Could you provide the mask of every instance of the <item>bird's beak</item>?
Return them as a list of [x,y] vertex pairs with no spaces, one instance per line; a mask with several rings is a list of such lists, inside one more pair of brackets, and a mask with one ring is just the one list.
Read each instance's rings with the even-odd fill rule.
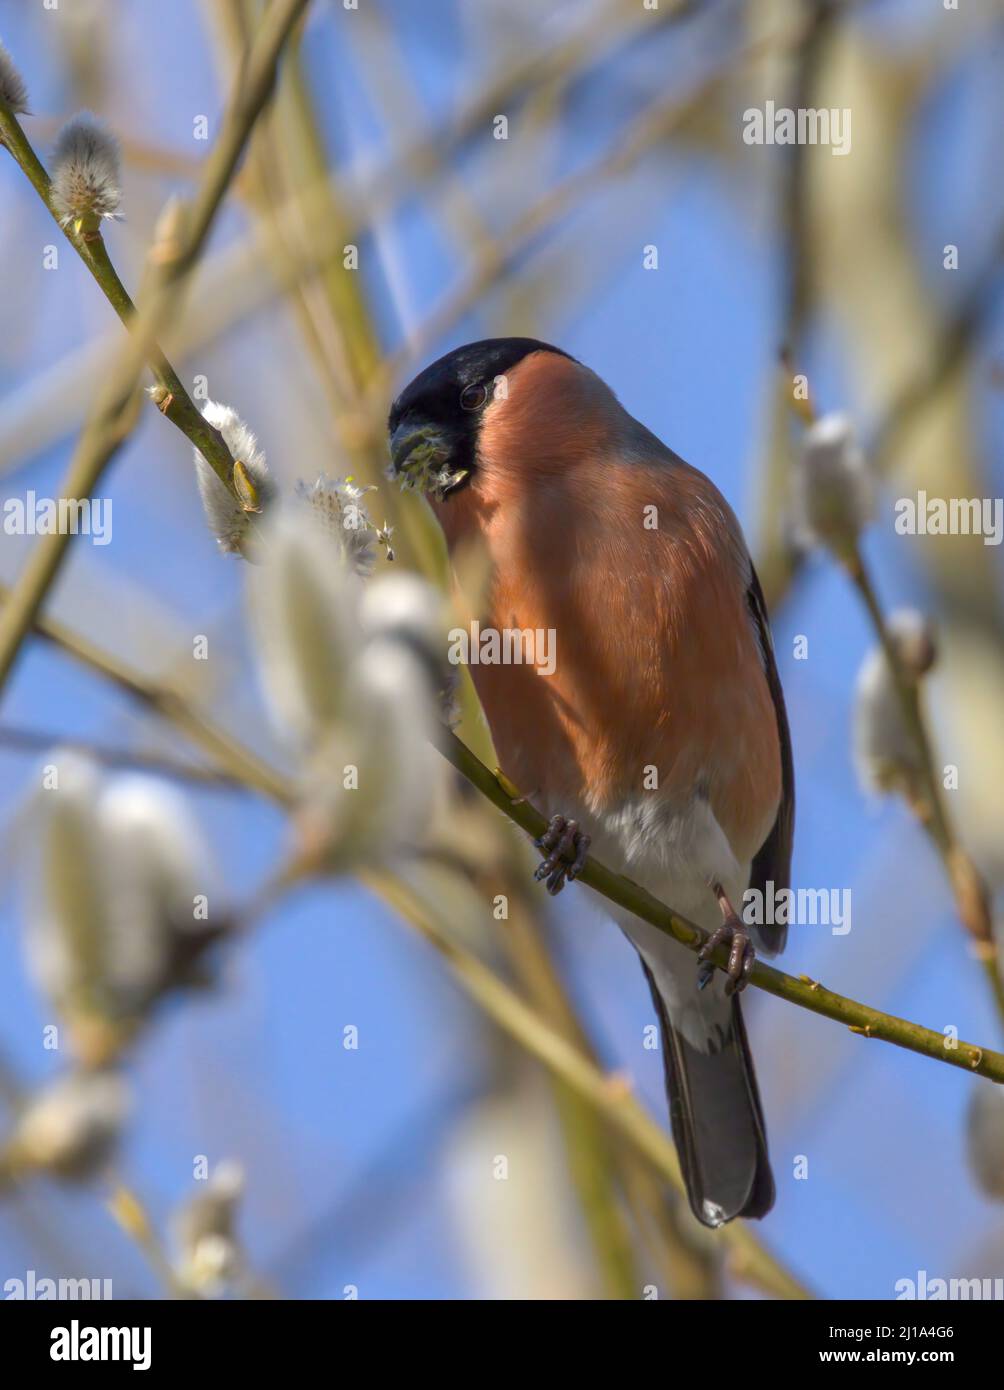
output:
[[432,454],[441,454],[444,462],[447,451],[441,433],[431,426],[417,426],[412,422],[403,422],[394,431],[390,439],[390,450],[393,472],[398,475],[404,474],[410,466],[409,459],[416,465],[423,462],[427,462]]
[[450,462],[452,451],[451,444],[444,431],[433,425],[417,425],[413,422],[402,422],[394,431],[390,439],[391,473],[402,485],[442,498],[461,484],[468,476],[469,470],[451,468]]

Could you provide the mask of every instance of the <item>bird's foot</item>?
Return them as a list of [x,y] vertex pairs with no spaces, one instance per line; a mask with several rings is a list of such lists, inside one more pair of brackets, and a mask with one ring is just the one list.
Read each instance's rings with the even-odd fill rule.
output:
[[720,946],[726,946],[730,950],[726,972],[728,977],[725,987],[726,995],[740,992],[747,986],[755,961],[755,950],[745,926],[736,913],[722,887],[716,884],[713,888],[723,914],[723,922],[710,936],[698,953],[699,968],[698,987],[704,989],[714,974],[715,967],[708,957]]
[[571,882],[578,876],[584,866],[591,841],[591,837],[580,830],[577,822],[556,814],[551,819],[546,830],[534,843],[546,856],[537,868],[534,875],[537,881],[544,880],[548,892],[553,896],[560,892],[566,880]]

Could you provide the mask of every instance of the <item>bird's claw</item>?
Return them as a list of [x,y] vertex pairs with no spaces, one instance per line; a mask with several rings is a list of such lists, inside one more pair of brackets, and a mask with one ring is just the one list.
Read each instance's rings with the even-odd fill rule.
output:
[[723,922],[710,936],[698,953],[699,968],[698,987],[704,989],[713,976],[715,968],[709,957],[721,945],[729,948],[729,957],[726,972],[728,977],[725,987],[726,995],[741,992],[747,985],[756,959],[754,947],[743,925],[738,918],[730,918]]
[[580,830],[577,822],[556,814],[551,819],[545,832],[534,842],[536,847],[544,851],[545,857],[535,871],[534,878],[538,881],[544,880],[548,892],[553,896],[560,892],[566,880],[570,882],[577,878],[585,863],[591,841],[591,837]]

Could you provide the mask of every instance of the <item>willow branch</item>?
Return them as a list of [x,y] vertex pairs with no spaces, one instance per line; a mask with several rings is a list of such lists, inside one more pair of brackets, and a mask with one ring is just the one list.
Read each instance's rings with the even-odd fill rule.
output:
[[[866,610],[890,673],[907,732],[919,757],[919,792],[910,790],[905,799],[935,847],[942,862],[962,924],[973,940],[975,953],[986,974],[998,1013],[1004,1021],[1004,963],[995,936],[990,888],[958,838],[945,799],[935,763],[933,748],[921,705],[919,687],[906,668],[890,632],[874,583],[858,543],[849,557],[840,559]],[[792,409],[810,426],[817,418],[811,398],[800,402],[788,401]],[[786,350],[782,355],[782,364],[790,381],[793,364]],[[963,316],[967,325],[976,310],[974,302]],[[998,252],[1004,244],[998,237]]]
[[[781,357],[782,377],[773,383],[770,430],[757,487],[758,575],[768,601],[768,612],[774,612],[780,596],[790,582],[797,558],[785,525],[794,455],[790,416],[793,405],[791,359],[801,359],[803,336],[812,311],[815,243],[811,231],[810,182],[808,174],[808,147],[797,143],[787,147],[779,191],[781,210],[780,228],[784,239],[783,298],[780,313],[783,330]],[[839,17],[830,0],[823,0],[807,9],[807,20],[795,58],[795,68],[788,106],[796,110],[814,108],[829,46],[839,29]]]
[[[328,171],[324,140],[298,41],[290,48],[270,120],[262,123],[248,161],[247,198],[264,227],[279,277],[298,277],[292,304],[329,403],[331,424],[355,476],[382,485],[387,460],[383,432],[359,428],[359,401],[380,360],[379,337],[356,275],[346,274],[336,259],[314,278],[299,273],[320,252],[340,248],[355,235],[348,226],[362,214],[347,200],[337,171]],[[639,1286],[626,1211],[619,1198],[618,1177],[623,1173],[623,1189],[636,1210],[638,1228],[660,1230],[659,1219],[668,1205],[666,1192],[631,1146],[615,1143],[589,1102],[556,1076],[552,1084],[569,1170],[606,1292],[612,1297],[636,1297]],[[522,898],[528,920],[518,924],[512,918],[505,938],[519,987],[541,1017],[590,1056],[589,1046],[551,961],[542,928],[531,905],[540,900],[528,894]],[[427,509],[384,487],[384,517],[394,525],[396,552],[404,563],[430,574],[436,571],[440,541]],[[414,101],[409,106],[408,83],[384,61],[382,93],[397,92],[393,108],[410,110],[408,130],[414,129]],[[216,7],[231,48],[243,43],[244,9],[224,2]],[[496,819],[487,840],[499,842],[499,854],[512,861],[514,844]],[[352,29],[364,35],[381,20],[369,10]],[[641,1210],[638,1192],[653,1189],[653,1211]],[[441,204],[453,207],[449,186],[441,186]],[[392,195],[400,191],[392,181],[385,186]]]
[[[383,412],[388,385],[414,356],[421,356],[482,300],[483,295],[508,273],[516,259],[563,219],[591,193],[609,186],[610,182],[634,167],[704,104],[712,101],[734,67],[775,47],[786,48],[800,43],[809,21],[799,20],[739,47],[727,57],[725,65],[700,80],[684,95],[651,102],[617,139],[616,143],[591,163],[564,178],[500,234],[499,238],[481,247],[470,270],[427,319],[405,347],[386,359],[371,388],[371,412]],[[685,12],[688,6],[678,6],[669,16]]]
[[[132,372],[124,362],[122,370],[115,372],[92,413],[71,466],[60,487],[60,498],[84,499],[89,497],[106,468],[125,441],[134,425],[138,403],[136,390],[139,368]],[[57,530],[45,536],[35,544],[14,589],[0,611],[0,693],[4,687],[24,638],[63,562],[73,533],[68,530]]]
[[[166,690],[54,620],[43,617],[36,621],[34,630],[174,724],[244,785],[288,808],[293,795],[285,778],[195,710],[178,692]],[[861,1036],[878,1039],[1004,1084],[1004,1055],[968,1042],[954,1042],[940,1033],[873,1008],[828,989],[806,976],[793,977],[757,960],[749,982],[783,1000],[844,1025]],[[703,946],[707,934],[632,881],[606,868],[591,855],[579,878],[611,901],[626,908],[696,953]],[[523,831],[537,838],[547,823],[500,771],[492,772],[454,734],[443,729],[439,750],[462,775]],[[711,958],[723,969],[726,965],[726,953],[720,949]]]
[[[407,884],[382,874],[377,881],[361,876],[444,957],[467,993],[493,1020],[572,1089],[587,1100],[615,1131],[624,1136],[678,1192],[684,1189],[677,1153],[668,1135],[639,1104],[621,1078],[604,1075],[572,1044],[545,1022],[476,956],[439,925],[438,917]],[[812,1295],[769,1254],[744,1223],[734,1222],[720,1228],[719,1233],[734,1255],[733,1272],[784,1298],[804,1299]]]
[[[271,93],[282,48],[310,0],[276,0],[266,12],[228,102],[220,134],[206,162],[200,186],[189,208],[178,257],[165,274],[165,291],[188,275],[196,263],[253,127]],[[128,326],[135,316],[135,305],[117,274],[102,237],[74,231],[72,227],[63,227],[53,208],[49,176],[9,107],[0,99],[0,137],[123,322]],[[210,426],[192,401],[174,369],[151,335],[147,346],[149,363],[162,393],[159,408],[200,451],[224,485],[233,492],[233,459],[219,432]]]
[[[196,265],[255,122],[271,91],[281,48],[310,0],[278,0],[266,13],[224,115],[221,131],[206,164],[201,183],[190,205],[178,209],[169,231],[151,253],[150,286],[139,315],[123,290],[99,235],[66,232],[131,330],[129,342],[95,406],[70,469],[60,489],[60,498],[87,499],[135,423],[136,389],[145,361],[162,362],[156,336],[178,308],[182,287]],[[5,684],[23,639],[64,561],[73,533],[58,530],[44,537],[34,548],[24,572],[0,614],[0,692]],[[48,177],[8,107],[0,102],[0,134],[54,215]],[[179,407],[169,377],[159,383],[158,406],[169,416]],[[232,491],[233,460],[220,439],[227,462],[209,460]],[[182,413],[189,407],[197,417],[200,438],[208,426],[182,389]]]
[[[749,983],[793,1004],[841,1023],[862,1036],[875,1038],[999,1082],[1004,1082],[1004,1055],[967,1042],[955,1041],[928,1028],[883,1012],[829,990],[807,976],[793,977],[757,960]],[[628,910],[696,953],[708,940],[706,933],[629,879],[612,871],[590,856],[579,878],[611,901]],[[526,801],[501,771],[492,772],[451,732],[444,729],[440,748],[447,760],[512,821],[533,837],[541,836],[547,820]],[[727,967],[727,952],[719,947],[711,958],[721,969]]]
[[[37,635],[63,650],[81,664],[110,682],[147,710],[179,730],[195,746],[199,748],[233,781],[269,799],[288,805],[291,801],[282,776],[257,756],[207,719],[178,692],[162,685],[77,633],[67,625],[40,614],[33,622],[33,630]],[[9,591],[0,584],[0,602],[6,601]]]
[[[620,1118],[616,1127],[661,1176],[683,1191],[678,1162],[672,1144],[635,1101],[614,1086],[578,1049],[543,1022],[475,957],[445,936],[428,910],[419,907],[414,890],[389,875],[370,872],[358,876],[365,885],[402,915],[449,959],[467,992],[515,1039],[551,1068],[556,1076],[589,1102],[601,1095],[604,1115],[614,1106]],[[177,692],[167,690],[55,620],[42,616],[34,624],[35,632],[178,728],[239,783],[289,810],[295,799],[285,777],[206,719]],[[807,1297],[805,1291],[739,1222],[722,1229],[722,1236],[731,1250],[733,1275],[781,1297]],[[275,877],[257,897],[253,911],[237,920],[242,932],[298,878],[298,867],[292,864]],[[511,1018],[507,1005],[511,996],[518,1016]]]
[[[135,316],[135,305],[119,277],[100,234],[95,234],[89,239],[69,226],[63,227],[52,206],[49,176],[37,157],[18,122],[7,106],[0,99],[0,143],[6,146],[101,289],[122,322],[128,326]],[[163,400],[171,403],[163,412],[191,441],[207,460],[222,482],[232,491],[233,460],[219,432],[208,424],[190,398],[175,370],[161,350],[155,345],[151,350],[149,364],[155,380],[163,393]]]
[[[144,1205],[133,1190],[117,1178],[112,1181],[112,1190],[104,1205],[115,1221],[128,1237],[135,1242],[152,1267],[155,1274],[172,1297],[180,1293],[170,1261],[156,1239]],[[16,1116],[29,1103],[29,1093],[4,1058],[0,1057],[0,1088],[7,1103]],[[12,1163],[9,1141],[5,1138],[0,1145],[0,1186],[21,1171],[20,1162],[16,1160]]]
[[115,746],[90,740],[69,737],[35,729],[0,727],[0,747],[27,754],[42,754],[56,747],[70,749],[80,753],[100,764],[111,768],[138,770],[181,782],[209,788],[244,791],[244,784],[230,774],[217,768],[186,763],[176,759],[150,752]]
[[593,193],[630,170],[663,141],[687,117],[696,102],[707,96],[722,79],[717,73],[681,100],[679,95],[652,103],[619,138],[616,145],[590,164],[562,179],[496,239],[481,246],[471,267],[458,286],[451,290],[405,347],[387,359],[375,384],[381,399],[386,396],[386,383],[395,378],[407,361],[422,356],[454,327],[511,268],[518,258]]
[[611,0],[600,14],[591,11],[577,28],[548,47],[531,46],[479,88],[462,110],[425,132],[399,152],[388,168],[379,170],[367,183],[379,198],[381,188],[391,188],[395,204],[416,192],[450,166],[450,161],[479,132],[486,130],[495,114],[512,110],[529,93],[552,81],[570,86],[579,81],[598,63],[609,64],[618,54],[643,38],[649,40],[664,27],[688,16],[694,9],[693,0],[664,0],[658,9],[626,8],[617,0]]
[[154,1275],[172,1299],[193,1297],[192,1293],[179,1278],[157,1232],[148,1208],[136,1191],[119,1178],[114,1177],[103,1205],[116,1225],[137,1247],[146,1260]]
[[973,938],[975,951],[986,973],[1000,1015],[1004,1019],[1004,971],[995,939],[990,889],[958,837],[943,792],[942,782],[937,772],[932,744],[921,707],[917,682],[910,677],[888,627],[869,570],[859,550],[844,565],[866,609],[888,665],[907,730],[919,756],[920,795],[908,798],[909,804],[937,850],[949,882],[962,924]]
[[[658,1223],[658,1213],[668,1205],[664,1186],[657,1183],[655,1210],[640,1210],[630,1169],[642,1167],[633,1148],[615,1144],[591,1104],[557,1076],[552,1085],[570,1173],[608,1294],[616,1298],[636,1298],[640,1287],[626,1214],[619,1199],[618,1182],[637,1213],[640,1230]],[[477,837],[490,848],[471,870],[476,891],[489,898],[498,890],[501,874],[509,904],[507,927],[501,943],[510,961],[516,985],[535,1013],[594,1066],[600,1062],[567,994],[552,957],[546,929],[544,896],[533,891],[518,844],[486,803],[479,801],[476,808],[482,817]]]
[[986,330],[997,301],[994,291],[1001,276],[1004,263],[1004,223],[998,229],[990,251],[968,290],[940,330],[934,341],[929,361],[892,401],[874,438],[869,452],[876,472],[883,473],[891,468],[901,447],[933,401],[937,400],[941,390],[955,379],[968,362],[973,346]]

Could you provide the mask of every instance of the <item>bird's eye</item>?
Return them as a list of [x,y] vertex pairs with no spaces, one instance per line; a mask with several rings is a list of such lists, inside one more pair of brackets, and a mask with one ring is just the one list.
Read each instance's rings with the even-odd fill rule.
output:
[[479,409],[486,401],[488,397],[488,390],[485,385],[480,383],[466,386],[460,396],[460,402],[461,408],[467,411],[473,411]]

